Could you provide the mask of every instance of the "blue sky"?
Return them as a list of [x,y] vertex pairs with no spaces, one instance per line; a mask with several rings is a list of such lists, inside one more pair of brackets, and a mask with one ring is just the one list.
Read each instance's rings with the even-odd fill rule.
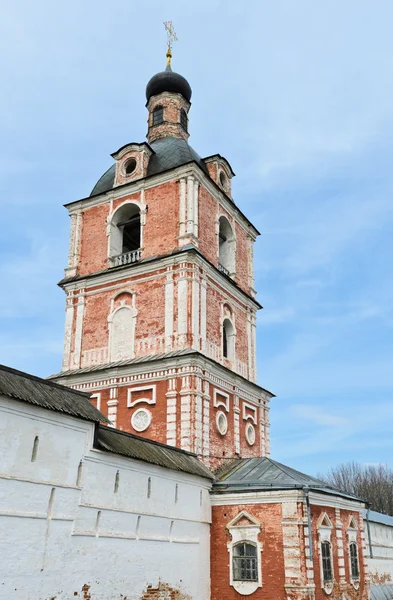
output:
[[0,26],[0,189],[1,193],[0,276],[0,362],[43,376],[60,369],[64,315],[64,294],[56,285],[66,264],[69,220],[63,204],[88,195],[96,180],[111,165],[110,153],[129,141],[142,141],[146,135],[145,84],[165,63],[165,36],[161,22],[172,18],[180,41],[174,47],[173,68],[187,77],[194,91],[190,117],[191,144],[202,157],[218,152],[228,159],[237,175],[234,181],[234,200],[262,232],[255,251],[257,296],[265,309],[259,313],[258,348],[259,383],[277,394],[271,405],[273,457],[314,475],[345,460],[393,465],[393,169],[393,41],[391,30],[393,3],[389,0],[355,0],[320,2],[313,0],[258,0],[241,3],[221,0],[176,1],[140,3],[133,0],[68,0],[67,4],[45,0],[3,2]]

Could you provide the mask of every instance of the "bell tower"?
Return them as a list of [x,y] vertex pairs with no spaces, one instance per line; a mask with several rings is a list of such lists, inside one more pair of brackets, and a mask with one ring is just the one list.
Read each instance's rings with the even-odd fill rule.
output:
[[256,312],[260,307],[255,297],[253,271],[253,245],[258,232],[236,204],[232,196],[233,171],[228,161],[219,154],[202,159],[189,145],[188,116],[191,105],[191,88],[186,79],[172,70],[169,46],[166,69],[150,78],[146,90],[148,121],[147,142],[129,142],[112,154],[114,163],[99,180],[90,195],[67,205],[71,220],[68,264],[60,284],[66,294],[66,316],[62,372],[52,377],[57,382],[92,393],[92,402],[120,429],[196,453],[209,467],[215,468],[235,457],[255,457],[269,455],[269,402],[272,394],[256,384]]

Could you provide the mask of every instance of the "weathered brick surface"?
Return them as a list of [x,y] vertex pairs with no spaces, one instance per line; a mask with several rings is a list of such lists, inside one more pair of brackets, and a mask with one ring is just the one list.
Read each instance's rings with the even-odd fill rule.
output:
[[231,540],[230,533],[226,527],[242,510],[246,511],[261,524],[261,531],[258,537],[263,546],[262,559],[262,587],[251,595],[256,600],[286,600],[284,585],[285,581],[282,527],[282,513],[281,504],[273,504],[224,506],[213,506],[212,513],[211,542],[211,600],[238,600],[240,596],[236,590],[230,586],[229,567],[229,554],[227,545]]

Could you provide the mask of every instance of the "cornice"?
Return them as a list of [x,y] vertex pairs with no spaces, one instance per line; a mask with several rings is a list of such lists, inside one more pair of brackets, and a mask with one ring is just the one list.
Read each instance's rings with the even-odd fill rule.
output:
[[260,233],[233,201],[203,170],[194,160],[180,166],[155,175],[152,175],[129,182],[118,186],[110,191],[80,199],[64,205],[68,210],[70,215],[76,212],[106,203],[111,200],[143,191],[188,175],[194,175],[198,181],[217,201],[221,202],[226,211],[241,225],[254,240]]
[[[271,399],[275,395],[257,384],[250,381],[198,351],[195,351],[179,356],[156,358],[153,355],[150,360],[144,360],[141,356],[141,362],[134,362],[130,364],[126,364],[114,366],[109,365],[97,366],[93,371],[83,371],[67,372],[63,376],[60,372],[53,380],[67,386],[79,385],[80,383],[91,384],[112,379],[145,374],[147,371],[151,372],[155,371],[160,372],[176,368],[189,367],[196,367],[208,371],[211,375],[224,380],[228,380],[228,373],[230,376],[230,385],[240,390],[239,396],[242,389],[246,393],[255,397],[255,401],[262,396],[264,400]],[[173,378],[173,373],[167,375],[158,377],[158,379]]]
[[[151,273],[158,270],[164,270],[169,266],[174,266],[184,262],[193,262],[206,271],[206,274],[216,281],[227,293],[233,296],[240,302],[254,309],[262,309],[261,304],[237,285],[235,281],[230,280],[215,267],[197,248],[191,247],[184,247],[184,248],[167,255],[149,258],[133,264],[110,268],[103,271],[76,277],[70,280],[64,279],[57,284],[67,292],[77,290],[83,288],[89,288],[107,284],[115,283],[127,278]],[[158,276],[164,276],[164,272]]]

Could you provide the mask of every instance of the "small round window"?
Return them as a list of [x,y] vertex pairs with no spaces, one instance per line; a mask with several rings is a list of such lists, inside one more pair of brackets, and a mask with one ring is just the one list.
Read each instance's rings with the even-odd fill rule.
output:
[[220,183],[223,188],[225,188],[227,183],[226,177],[223,171],[220,171],[219,177]]
[[249,445],[254,445],[256,438],[256,434],[255,429],[253,425],[249,423],[246,427],[246,438]]
[[134,158],[130,158],[125,164],[125,173],[126,175],[130,175],[135,171],[137,164],[136,159]]
[[220,411],[217,413],[216,420],[216,424],[218,431],[221,435],[225,435],[227,433],[228,427],[228,423],[227,418],[224,412]]

